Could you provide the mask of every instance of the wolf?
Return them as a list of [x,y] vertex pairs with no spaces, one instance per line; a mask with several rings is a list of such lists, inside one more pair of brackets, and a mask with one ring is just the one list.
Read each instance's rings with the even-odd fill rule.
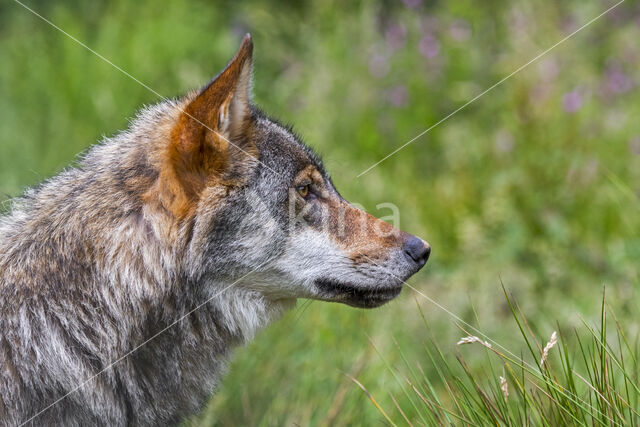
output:
[[340,196],[317,155],[289,128],[268,117],[251,102],[253,43],[247,34],[239,50],[223,71],[201,90],[141,110],[128,129],[92,147],[71,167],[14,200],[10,212],[0,219],[0,425],[173,425],[198,412],[213,394],[232,349],[250,340],[256,332],[295,305],[297,297],[338,302],[365,309],[379,306],[399,295],[404,281],[425,265],[431,251],[428,244],[354,207]]

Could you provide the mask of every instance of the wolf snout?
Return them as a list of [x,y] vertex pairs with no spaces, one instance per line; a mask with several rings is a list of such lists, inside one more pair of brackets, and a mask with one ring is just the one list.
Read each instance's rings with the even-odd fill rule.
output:
[[419,238],[414,236],[410,236],[404,243],[403,250],[409,261],[415,263],[420,268],[425,265],[429,257],[431,250],[430,245],[426,242]]

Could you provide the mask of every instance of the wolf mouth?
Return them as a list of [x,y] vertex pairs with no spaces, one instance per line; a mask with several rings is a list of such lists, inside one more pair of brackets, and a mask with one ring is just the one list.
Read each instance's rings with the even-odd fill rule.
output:
[[360,286],[328,279],[317,279],[315,284],[322,292],[326,294],[329,300],[340,301],[352,306],[362,308],[374,308],[382,305],[398,296],[402,289],[402,284],[391,286],[373,288]]

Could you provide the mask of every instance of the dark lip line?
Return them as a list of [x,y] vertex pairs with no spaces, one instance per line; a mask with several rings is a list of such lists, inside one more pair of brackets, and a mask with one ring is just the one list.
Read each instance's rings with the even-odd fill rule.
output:
[[330,279],[318,279],[313,282],[323,290],[338,294],[346,294],[351,297],[373,299],[389,299],[395,297],[402,290],[402,284],[393,287],[375,288],[364,288]]

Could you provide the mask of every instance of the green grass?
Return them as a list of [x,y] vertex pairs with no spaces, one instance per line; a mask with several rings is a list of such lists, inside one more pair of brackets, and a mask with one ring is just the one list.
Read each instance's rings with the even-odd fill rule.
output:
[[[255,44],[255,97],[259,106],[294,126],[322,154],[340,192],[380,217],[389,213],[376,205],[392,201],[401,211],[400,227],[429,241],[434,251],[427,267],[409,282],[423,294],[407,289],[397,300],[378,310],[364,311],[337,305],[300,302],[298,308],[258,335],[255,341],[238,351],[217,396],[192,425],[369,424],[389,422],[346,373],[362,384],[394,423],[404,424],[402,413],[415,424],[463,416],[480,425],[492,419],[517,420],[573,420],[562,408],[571,407],[566,394],[589,401],[579,420],[596,425],[590,416],[600,411],[616,419],[616,411],[637,422],[611,389],[630,400],[634,392],[614,360],[630,368],[638,332],[640,234],[640,104],[637,100],[640,71],[638,8],[629,0],[358,179],[358,174],[612,5],[599,0],[550,2],[540,0],[427,2],[411,10],[400,2],[277,1],[239,2],[172,1],[159,6],[157,2],[116,0],[108,2],[59,2],[27,1],[28,5],[164,96],[174,96],[201,85],[218,72],[232,56],[244,31],[251,31]],[[160,99],[12,1],[0,3],[0,201],[5,201],[74,161],[75,155],[100,138],[121,129],[140,106]],[[537,366],[525,339],[538,351],[526,326],[523,336],[504,297],[501,282],[519,304],[518,319],[526,319],[538,345],[544,345],[554,329],[561,333],[560,343],[552,349],[550,371],[522,372],[520,357]],[[612,339],[610,353],[587,327],[600,322],[602,286],[632,350]],[[463,320],[518,356],[508,361],[476,344],[459,348]],[[605,399],[599,399],[580,379],[565,377],[569,361]],[[511,400],[504,405],[497,377],[503,375],[509,383]],[[480,394],[454,358],[458,351],[486,399]],[[410,378],[432,409],[403,379]],[[460,414],[445,382],[450,386],[463,410]],[[553,407],[545,392],[565,406]],[[432,303],[429,298],[456,315],[458,319]],[[519,393],[516,379],[527,388]],[[549,386],[557,380],[563,391]]]
[[[520,332],[524,348],[529,351],[527,356],[513,354],[507,349],[471,334],[460,324],[460,329],[467,336],[457,344],[476,346],[473,351],[486,354],[487,358],[484,372],[473,372],[465,360],[466,351],[457,353],[453,364],[450,356],[443,353],[434,337],[430,336],[424,346],[426,366],[435,369],[437,375],[428,375],[420,362],[411,363],[404,355],[402,348],[397,348],[405,364],[398,368],[386,365],[403,390],[401,396],[392,399],[399,415],[395,422],[358,380],[352,379],[363,390],[386,420],[393,425],[422,423],[428,425],[558,425],[638,425],[640,421],[639,402],[640,348],[637,340],[631,342],[616,317],[613,328],[608,322],[608,308],[603,297],[599,324],[597,328],[585,321],[582,327],[571,329],[558,325],[559,335],[554,331],[547,343],[540,339],[514,302],[507,295],[507,301]],[[413,422],[402,409],[398,402],[409,402],[418,415]],[[423,315],[427,331],[429,326]]]

